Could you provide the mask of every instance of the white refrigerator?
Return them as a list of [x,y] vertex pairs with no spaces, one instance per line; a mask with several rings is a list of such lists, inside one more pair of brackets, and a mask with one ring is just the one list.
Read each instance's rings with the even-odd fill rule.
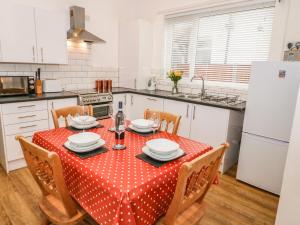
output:
[[253,63],[248,93],[248,99],[246,107],[241,146],[238,164],[237,179],[276,194],[280,194],[283,174],[290,137],[295,108],[300,81],[300,62],[256,62]]

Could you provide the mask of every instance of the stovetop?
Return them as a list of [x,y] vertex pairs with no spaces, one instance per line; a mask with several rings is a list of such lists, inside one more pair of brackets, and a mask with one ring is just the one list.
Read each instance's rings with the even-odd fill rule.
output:
[[90,95],[95,94],[108,95],[112,93],[105,93],[97,92],[96,89],[81,89],[79,90],[72,90],[69,92],[75,93],[79,95],[87,95],[92,94]]

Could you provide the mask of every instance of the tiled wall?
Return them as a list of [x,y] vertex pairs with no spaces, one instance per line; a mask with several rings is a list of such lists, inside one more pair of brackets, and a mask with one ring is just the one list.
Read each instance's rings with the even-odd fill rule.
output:
[[92,46],[84,43],[80,43],[68,42],[68,65],[53,65],[31,64],[0,64],[0,76],[11,75],[9,76],[18,75],[30,75],[34,76],[37,68],[41,68],[41,79],[60,79],[64,90],[86,89],[95,87],[95,80],[100,79],[109,79],[113,80],[113,86],[116,87],[118,86],[118,68],[96,67],[91,66],[91,50]]
[[[212,93],[222,93],[230,95],[236,95],[240,96],[239,100],[247,100],[248,87],[234,87],[234,85],[229,85],[228,83],[228,87],[226,84],[222,85],[213,85],[208,83],[210,82],[206,82],[205,87],[206,91]],[[156,77],[157,77],[157,89],[162,90],[171,91],[172,89],[172,83],[169,79],[165,79],[164,72],[163,70],[159,69],[152,69],[151,74]],[[187,83],[181,82],[179,81],[178,85],[179,89],[179,93],[180,92],[191,94],[197,94],[201,92],[202,84],[196,83],[197,82]]]

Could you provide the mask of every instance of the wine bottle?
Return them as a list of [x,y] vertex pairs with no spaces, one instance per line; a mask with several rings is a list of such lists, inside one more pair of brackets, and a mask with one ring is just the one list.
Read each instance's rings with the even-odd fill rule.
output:
[[125,147],[124,143],[125,135],[125,116],[123,110],[123,103],[121,100],[118,104],[118,111],[115,117],[115,127],[116,131],[115,135],[116,143],[119,149],[124,149]]

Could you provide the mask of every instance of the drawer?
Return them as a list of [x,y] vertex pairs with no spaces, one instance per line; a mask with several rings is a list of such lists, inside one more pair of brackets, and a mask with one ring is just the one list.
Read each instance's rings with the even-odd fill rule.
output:
[[47,120],[48,118],[48,112],[47,110],[43,110],[41,111],[37,111],[20,113],[12,114],[4,114],[3,117],[3,124],[6,125],[23,123],[27,122],[31,122],[41,120]]
[[[24,158],[23,154],[22,149],[19,143],[15,138],[15,135],[9,135],[11,136],[6,136],[6,147],[7,161],[11,161]],[[27,140],[32,141],[32,139],[34,132],[30,132],[22,134]]]
[[13,135],[20,134],[28,132],[31,132],[39,130],[44,130],[48,129],[48,120],[39,120],[41,121],[37,121],[22,123],[18,124],[8,125],[4,126],[5,133],[6,137],[8,135]]
[[5,114],[16,113],[29,112],[36,111],[47,110],[47,102],[46,100],[44,101],[37,101],[25,102],[13,103],[3,104],[2,107],[2,113]]

